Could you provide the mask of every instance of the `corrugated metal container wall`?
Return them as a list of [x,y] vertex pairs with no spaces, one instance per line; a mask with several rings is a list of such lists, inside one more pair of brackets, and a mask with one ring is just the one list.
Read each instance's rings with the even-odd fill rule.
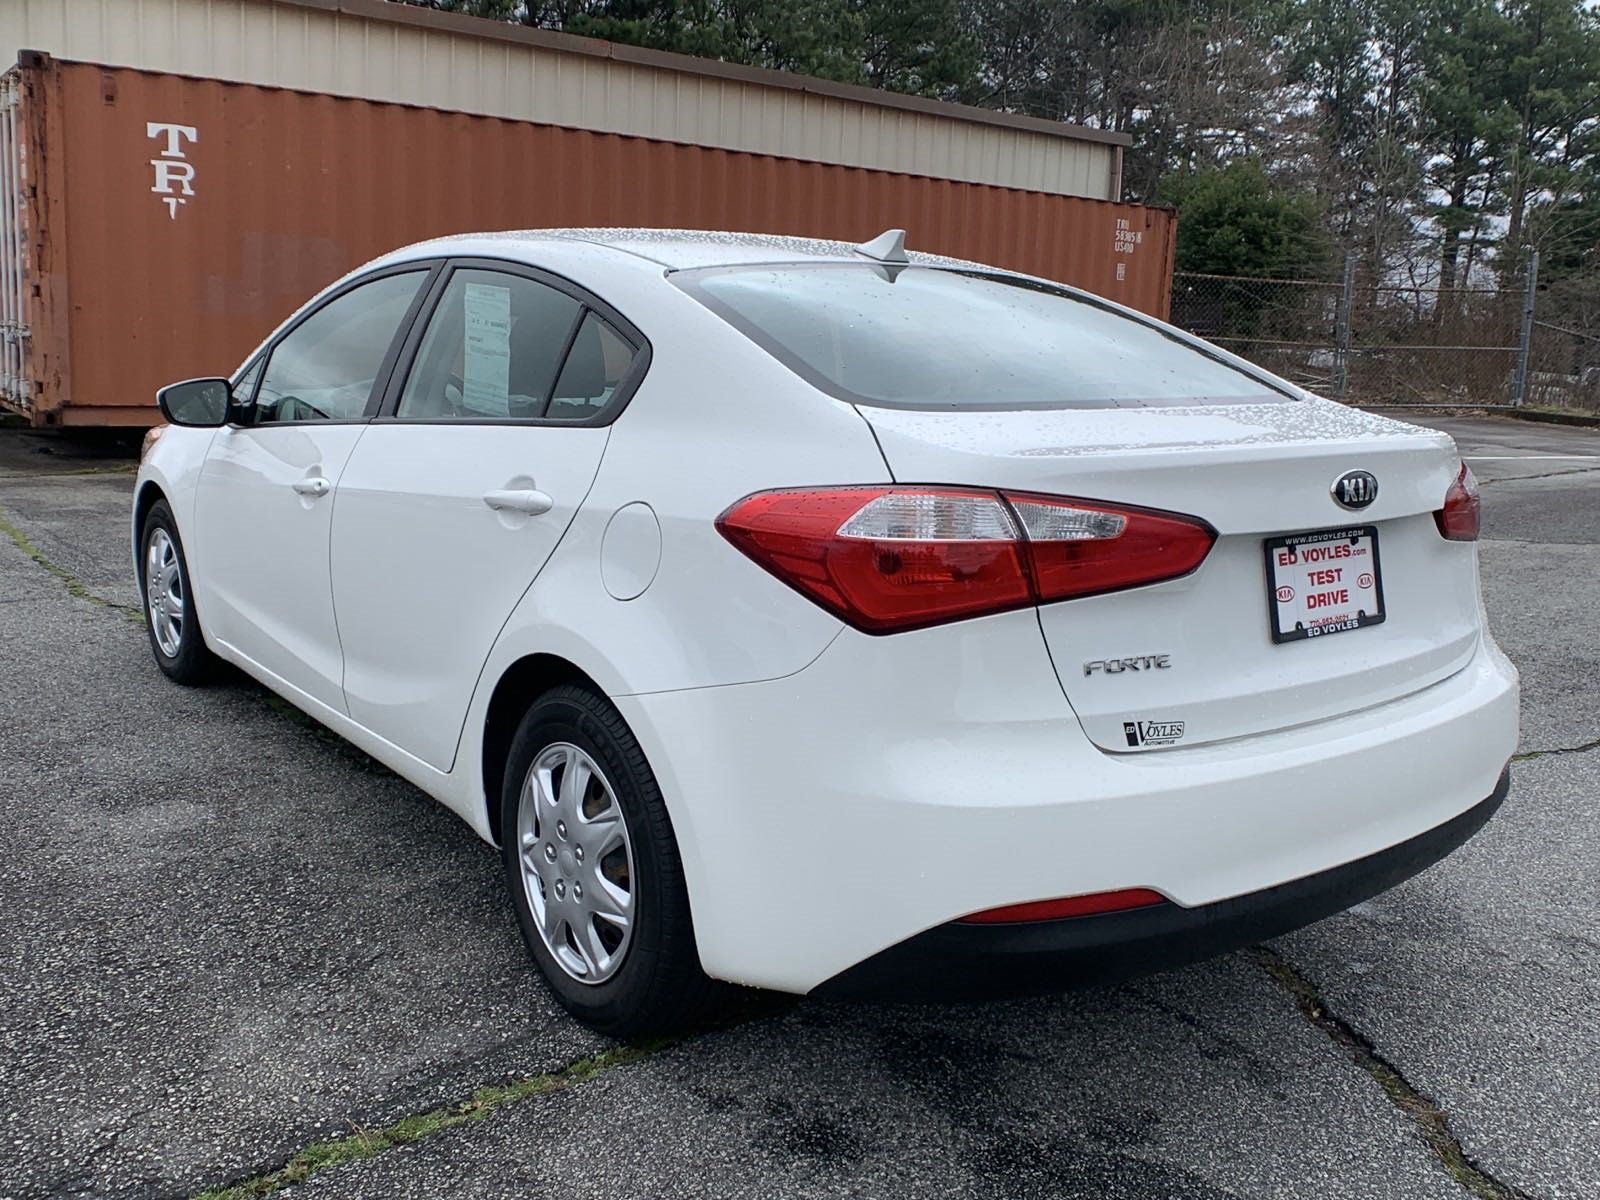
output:
[[1112,200],[1118,199],[1123,135],[785,73],[747,67],[378,0],[0,0],[0,49],[36,48],[57,58],[418,106],[807,160]]
[[102,425],[151,423],[153,389],[176,378],[230,372],[252,345],[311,294],[351,267],[398,245],[456,231],[569,225],[646,225],[773,232],[861,240],[891,226],[905,226],[914,248],[972,258],[1069,282],[1162,316],[1169,296],[1174,221],[1164,210],[401,106],[44,59],[20,68],[28,219],[27,270],[41,291],[29,301],[34,422]]

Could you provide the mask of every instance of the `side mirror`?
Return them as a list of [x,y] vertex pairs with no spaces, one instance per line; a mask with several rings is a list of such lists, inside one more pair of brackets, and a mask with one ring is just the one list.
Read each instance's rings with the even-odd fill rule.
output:
[[157,391],[157,401],[164,416],[172,424],[182,426],[214,427],[224,424],[227,416],[231,392],[229,381],[222,378],[199,378],[172,384]]

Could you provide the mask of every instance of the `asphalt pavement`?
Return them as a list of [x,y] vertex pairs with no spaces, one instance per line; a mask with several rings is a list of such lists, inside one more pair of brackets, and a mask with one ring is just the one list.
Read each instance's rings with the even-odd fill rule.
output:
[[982,1008],[856,1008],[805,1002],[758,1006],[730,1026],[661,1045],[621,1047],[590,1034],[555,1007],[528,963],[503,896],[496,853],[421,793],[241,677],[194,691],[169,685],[150,662],[126,543],[131,465],[28,433],[0,433],[0,905],[0,1197],[258,1195],[277,1185],[313,1197],[1349,1197],[1600,1198],[1600,1023],[1592,1001],[1600,954],[1600,431],[1445,419],[1484,486],[1484,596],[1497,637],[1524,673],[1524,742],[1509,802],[1478,838],[1436,868],[1358,908],[1266,946],[1124,986]]

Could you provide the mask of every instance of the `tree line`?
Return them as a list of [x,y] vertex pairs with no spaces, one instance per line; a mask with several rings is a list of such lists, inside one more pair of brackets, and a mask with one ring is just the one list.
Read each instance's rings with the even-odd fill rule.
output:
[[1331,273],[1351,254],[1365,277],[1442,288],[1515,283],[1528,247],[1540,250],[1545,280],[1600,275],[1600,9],[1590,0],[701,0],[427,0],[434,7],[1125,132],[1134,140],[1125,160],[1125,198],[1179,207],[1179,269],[1224,274],[1301,276]]

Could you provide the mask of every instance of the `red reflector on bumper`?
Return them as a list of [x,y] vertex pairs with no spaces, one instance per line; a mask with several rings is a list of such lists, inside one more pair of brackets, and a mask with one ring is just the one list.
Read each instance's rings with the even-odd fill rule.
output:
[[1016,923],[1045,921],[1134,909],[1165,903],[1165,897],[1150,889],[1136,888],[1004,906],[979,912],[960,918],[958,923]]

